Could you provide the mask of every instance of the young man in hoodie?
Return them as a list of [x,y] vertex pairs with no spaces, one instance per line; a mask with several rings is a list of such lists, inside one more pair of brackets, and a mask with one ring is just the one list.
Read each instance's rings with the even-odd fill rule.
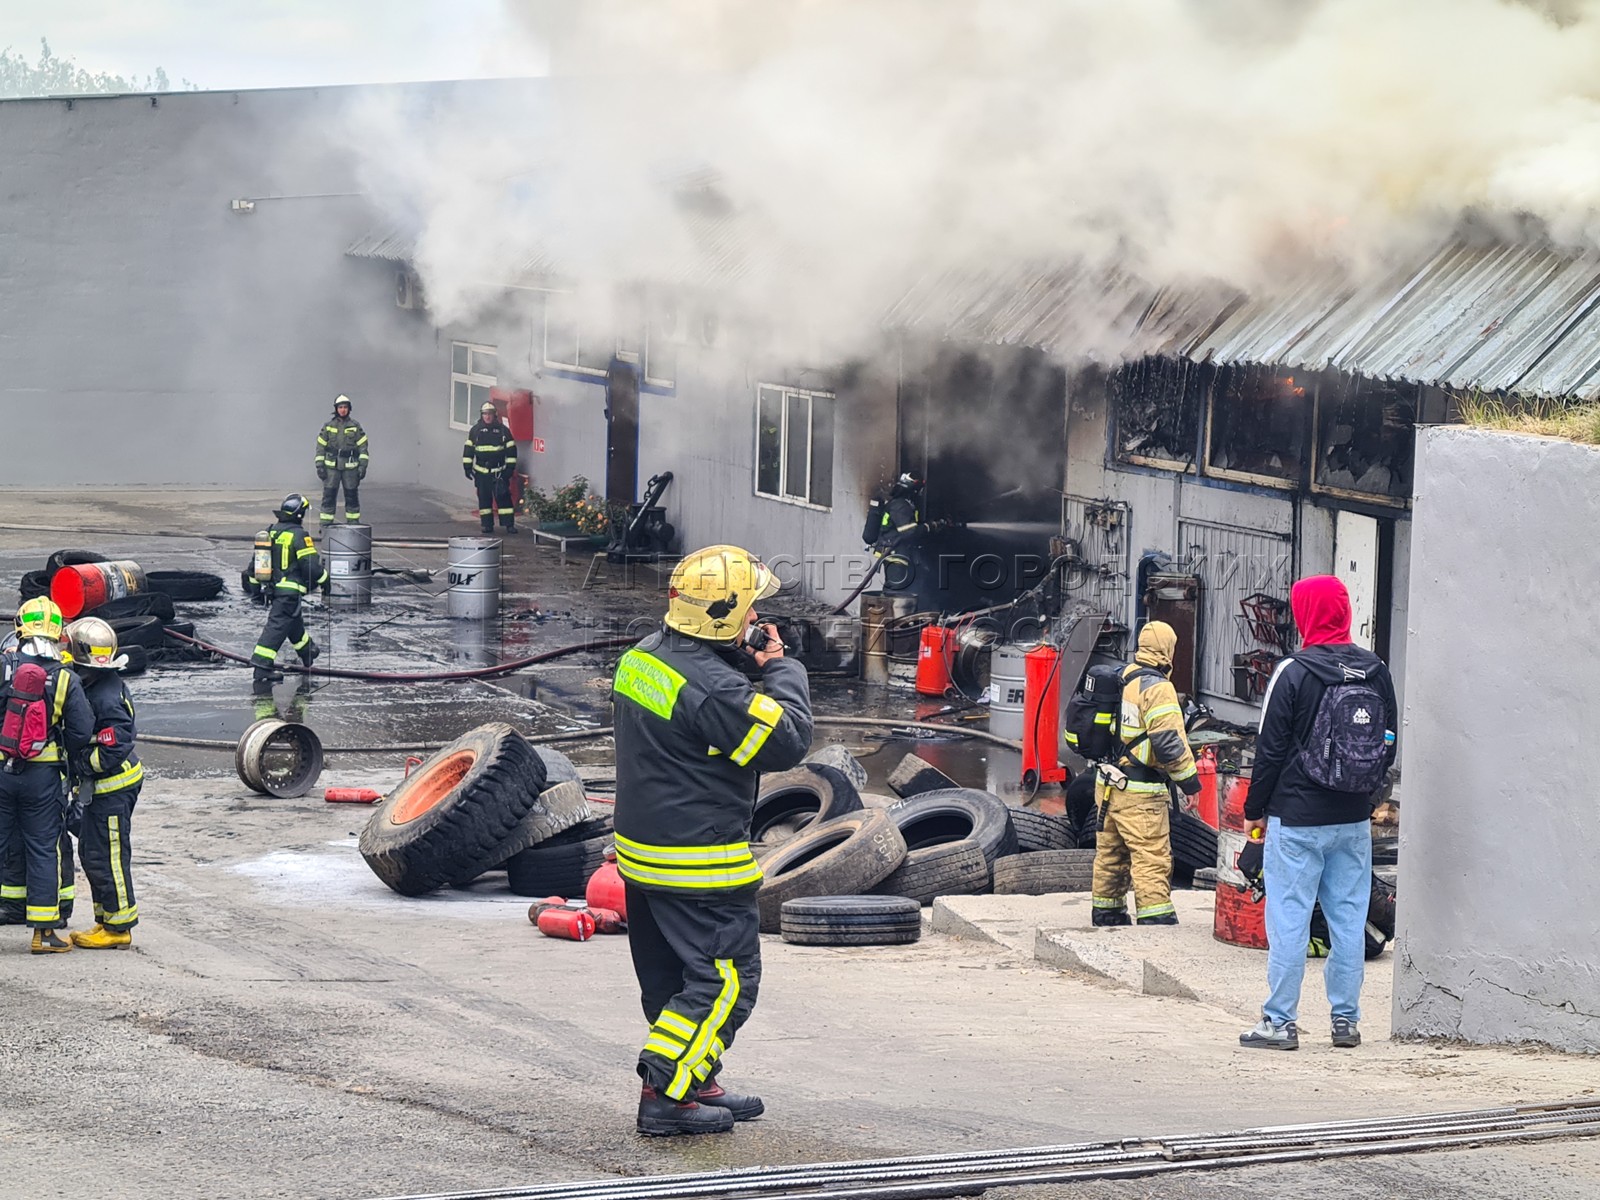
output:
[[1297,1017],[1313,905],[1321,903],[1333,942],[1323,977],[1332,1013],[1332,1045],[1347,1048],[1359,1046],[1360,992],[1364,976],[1364,927],[1370,895],[1372,855],[1370,824],[1372,800],[1395,756],[1396,698],[1388,668],[1374,653],[1351,643],[1351,605],[1345,586],[1334,576],[1316,576],[1293,584],[1291,606],[1302,648],[1279,664],[1266,691],[1245,815],[1252,839],[1263,834],[1269,993],[1260,1024],[1239,1036],[1242,1047],[1291,1050],[1299,1048]]

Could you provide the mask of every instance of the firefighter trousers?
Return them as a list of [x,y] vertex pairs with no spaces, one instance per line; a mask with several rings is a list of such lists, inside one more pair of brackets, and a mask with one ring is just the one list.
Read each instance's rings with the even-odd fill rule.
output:
[[509,475],[499,472],[475,473],[475,485],[482,533],[491,533],[496,506],[502,527],[509,530],[514,528],[515,513],[511,497]]
[[359,497],[360,471],[353,466],[339,469],[330,469],[323,486],[320,517],[321,523],[325,526],[334,523],[339,490],[343,487],[345,506],[345,519],[347,523],[357,523],[361,517]]
[[80,860],[89,882],[96,922],[112,931],[123,932],[137,924],[138,916],[131,871],[131,816],[141,788],[136,786],[94,797],[84,810],[78,848]]
[[[15,829],[0,850],[0,916],[5,918],[3,923],[20,924],[25,923],[26,871],[20,829]],[[64,924],[72,915],[75,898],[75,877],[71,834],[63,830],[59,846],[60,875],[58,893],[61,920]]]
[[1159,792],[1118,791],[1101,779],[1096,784],[1096,800],[1104,814],[1104,826],[1097,837],[1092,884],[1092,904],[1095,909],[1126,911],[1126,896],[1131,884],[1135,899],[1137,919],[1169,915],[1175,911],[1171,898],[1170,793],[1164,788]]
[[302,619],[302,599],[298,593],[278,591],[274,594],[265,626],[252,655],[252,662],[258,671],[270,671],[274,666],[279,648],[286,639],[297,653],[304,651],[311,641]]
[[626,885],[629,943],[646,1019],[652,1024],[636,1068],[646,1084],[672,1099],[681,1100],[718,1071],[722,1057],[755,1005],[761,972],[758,910],[754,888],[725,896],[684,896],[640,888],[629,881]]
[[[23,766],[14,773],[0,768],[0,847],[16,843],[23,876],[21,887],[25,923],[36,928],[53,929],[65,923],[61,912],[62,890],[71,884],[70,866],[64,866],[61,860],[63,842],[70,849],[66,836],[61,774],[54,763],[39,763]],[[8,879],[5,899],[13,899],[18,886]]]

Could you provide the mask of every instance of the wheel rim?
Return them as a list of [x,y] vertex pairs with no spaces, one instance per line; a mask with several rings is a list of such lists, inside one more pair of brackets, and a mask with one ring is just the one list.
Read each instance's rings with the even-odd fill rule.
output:
[[400,795],[389,817],[392,824],[402,825],[417,819],[433,809],[461,783],[476,761],[477,753],[471,750],[462,750],[450,755],[422,771]]

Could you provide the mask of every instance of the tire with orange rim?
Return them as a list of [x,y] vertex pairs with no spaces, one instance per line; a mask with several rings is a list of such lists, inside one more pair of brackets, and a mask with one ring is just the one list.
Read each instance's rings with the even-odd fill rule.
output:
[[437,752],[395,789],[373,814],[359,837],[360,852],[374,873],[396,892],[409,896],[422,895],[455,880],[471,878],[503,861],[502,847],[536,803],[545,781],[543,764],[523,736],[506,723],[491,723],[472,730]]

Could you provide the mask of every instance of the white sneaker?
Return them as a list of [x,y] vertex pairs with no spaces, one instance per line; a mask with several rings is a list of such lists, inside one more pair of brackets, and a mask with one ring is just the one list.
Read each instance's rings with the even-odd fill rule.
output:
[[1239,1040],[1242,1047],[1281,1050],[1297,1050],[1299,1045],[1297,1024],[1291,1021],[1281,1025],[1274,1024],[1270,1019],[1264,1017],[1258,1025],[1240,1035]]

